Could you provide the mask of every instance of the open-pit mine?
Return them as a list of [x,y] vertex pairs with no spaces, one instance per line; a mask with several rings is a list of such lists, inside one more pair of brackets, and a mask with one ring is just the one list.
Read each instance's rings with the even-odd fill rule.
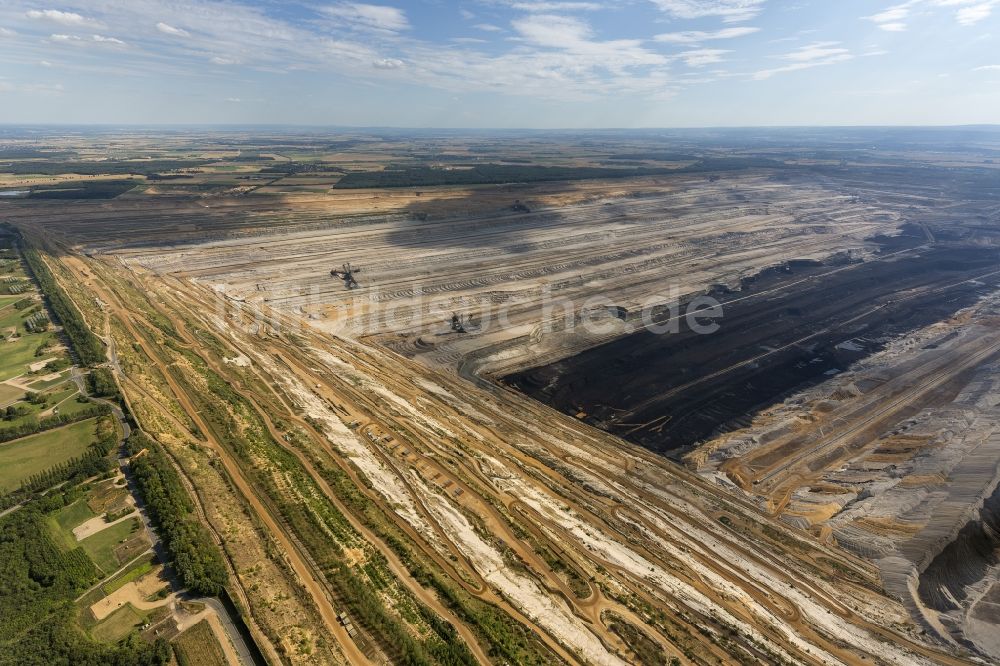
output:
[[[226,571],[224,624],[214,631],[229,659],[275,664],[985,664],[1000,661],[1000,168],[1000,132],[950,137],[913,130],[857,130],[858,137],[776,131],[768,140],[693,132],[534,136],[220,132],[45,135],[36,170],[56,151],[60,164],[33,174],[29,164],[2,178],[0,223],[40,257],[96,337],[132,428],[149,439],[134,459],[163,452]],[[103,161],[103,146],[115,140],[117,160]]]

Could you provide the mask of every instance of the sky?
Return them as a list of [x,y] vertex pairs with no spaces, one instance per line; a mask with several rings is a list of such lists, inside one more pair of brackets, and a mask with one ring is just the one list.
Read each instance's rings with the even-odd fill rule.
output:
[[0,123],[117,124],[298,124],[307,125],[482,128],[608,128],[818,125],[945,125],[1000,123],[1000,0],[507,0],[346,2],[322,0],[3,0],[0,4]]

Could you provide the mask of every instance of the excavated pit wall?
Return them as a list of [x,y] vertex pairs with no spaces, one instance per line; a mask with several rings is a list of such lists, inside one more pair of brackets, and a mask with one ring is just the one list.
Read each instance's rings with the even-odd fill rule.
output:
[[766,272],[730,298],[720,294],[724,312],[719,333],[700,335],[687,331],[662,336],[642,330],[551,364],[507,375],[502,381],[541,401],[654,451],[675,455],[700,441],[748,424],[754,413],[791,393],[821,381],[884,347],[887,340],[949,317],[1000,285],[996,275],[984,282],[966,281],[1000,264],[996,250],[932,248],[897,258],[868,261],[840,272],[827,265],[803,265]]
[[977,635],[986,627],[978,626],[979,632],[967,631],[970,618],[979,625],[992,626],[992,632],[1000,635],[1000,595],[996,592],[1000,587],[1000,485],[995,485],[993,491],[982,504],[977,517],[969,521],[958,531],[957,535],[930,563],[919,576],[917,590],[921,603],[939,613],[942,625],[960,642],[996,660],[1000,660],[1000,645],[993,641],[979,639]]

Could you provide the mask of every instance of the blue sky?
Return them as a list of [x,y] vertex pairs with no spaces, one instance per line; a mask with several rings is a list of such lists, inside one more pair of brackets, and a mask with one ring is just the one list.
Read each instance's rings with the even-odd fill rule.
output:
[[259,123],[423,127],[699,127],[704,126],[1000,123],[1000,0],[513,0],[359,2],[243,0],[66,0],[62,2],[6,0],[0,6],[0,123]]

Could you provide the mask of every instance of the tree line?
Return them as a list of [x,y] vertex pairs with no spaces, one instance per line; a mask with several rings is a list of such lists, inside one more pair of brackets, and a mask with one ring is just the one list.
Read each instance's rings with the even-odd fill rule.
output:
[[82,455],[28,477],[16,491],[0,496],[0,509],[4,509],[64,482],[77,483],[89,477],[106,473],[112,468],[113,464],[109,454],[115,449],[118,439],[118,434],[111,416],[103,416],[96,423],[96,437],[94,442],[86,449]]
[[41,419],[30,417],[15,425],[0,428],[0,443],[17,439],[94,417],[110,413],[110,407],[104,404],[93,404],[71,414],[59,413],[50,415]]
[[158,534],[173,559],[174,565],[185,587],[195,593],[213,596],[220,595],[229,577],[220,551],[194,513],[194,507],[178,474],[159,443],[135,429],[125,443],[131,457],[129,465],[150,517],[156,526]]
[[73,349],[82,363],[86,365],[95,365],[105,360],[105,351],[100,339],[89,329],[79,311],[56,281],[36,249],[22,245],[22,253],[33,276],[49,305],[65,332]]
[[119,389],[113,374],[110,369],[103,367],[96,367],[90,373],[88,379],[88,383],[92,395],[107,398],[116,398],[120,397]]

